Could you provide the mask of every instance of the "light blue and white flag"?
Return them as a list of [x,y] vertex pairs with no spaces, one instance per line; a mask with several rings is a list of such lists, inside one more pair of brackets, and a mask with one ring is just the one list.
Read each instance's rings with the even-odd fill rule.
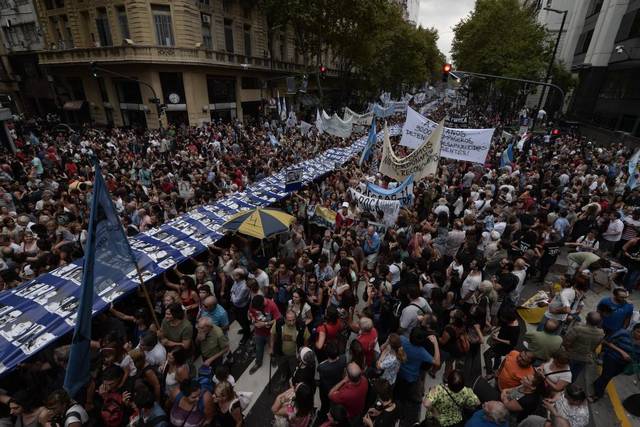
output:
[[92,337],[91,326],[95,296],[103,294],[103,290],[127,275],[132,270],[136,269],[136,262],[132,251],[102,175],[97,161],[92,197],[85,257],[82,273],[81,291],[76,322],[64,382],[64,388],[72,398],[76,398],[81,389],[88,383],[90,376],[90,345]]
[[372,120],[368,136],[367,143],[361,154],[359,162],[360,167],[364,162],[369,160],[377,141],[376,120]]
[[640,159],[640,149],[638,149],[631,157],[629,160],[628,169],[629,177],[627,183],[630,189],[634,189],[638,185],[637,181],[638,175],[638,163]]
[[500,166],[501,168],[511,164],[513,161],[513,143],[510,143],[503,151],[500,161]]

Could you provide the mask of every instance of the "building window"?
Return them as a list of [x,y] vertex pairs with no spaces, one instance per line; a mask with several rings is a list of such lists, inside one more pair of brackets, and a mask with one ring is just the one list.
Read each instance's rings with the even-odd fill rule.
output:
[[213,104],[218,103],[232,103],[236,102],[235,84],[236,82],[235,78],[230,78],[207,76],[207,82],[209,103]]
[[156,30],[157,42],[160,46],[174,46],[175,42],[172,28],[171,11],[169,6],[159,5],[151,5]]
[[251,6],[244,6],[243,9],[243,15],[244,19],[251,20],[252,14],[252,10]]
[[9,27],[4,27],[5,37],[10,48],[20,47],[23,48],[28,48],[32,43],[37,42],[38,38],[35,23],[24,23],[22,24],[16,24]]
[[252,56],[251,33],[251,26],[245,23],[244,28],[244,51],[245,56],[250,57]]
[[285,62],[286,58],[286,39],[285,34],[281,34],[279,38],[280,60]]
[[202,27],[202,44],[208,49],[213,49],[213,43],[211,29],[211,15],[202,13],[201,15]]
[[225,48],[227,52],[229,52],[233,53],[234,51],[233,28],[233,21],[230,19],[224,19],[224,26],[225,44]]
[[96,12],[96,25],[100,46],[111,46],[113,45],[107,12],[105,8],[98,8]]
[[593,35],[594,30],[589,30],[588,32],[584,33],[579,37],[576,49],[575,55],[577,55],[582,54],[587,52]]
[[109,102],[108,92],[107,91],[105,81],[103,77],[98,77],[97,80],[101,96],[102,101],[105,102]]
[[187,104],[183,83],[182,73],[167,73],[161,72],[159,75],[163,96],[162,96],[164,104]]
[[118,97],[120,103],[138,104],[142,104],[142,97],[139,83],[134,81],[124,80],[114,80],[114,83],[117,89]]
[[118,20],[120,31],[122,39],[126,39],[130,38],[130,34],[129,29],[127,12],[124,6],[120,6],[115,10],[117,10]]
[[71,28],[69,22],[67,15],[63,15],[62,18],[64,30],[64,35],[63,39],[64,39],[63,43],[64,47],[70,49],[70,48],[74,48],[73,36]]
[[199,0],[199,2],[201,6],[206,5],[207,7],[210,3],[210,1],[208,0]]
[[47,10],[55,9],[64,7],[64,0],[45,0],[45,6]]
[[232,6],[233,0],[224,0],[222,1],[223,11],[225,13],[231,13]]
[[588,18],[599,13],[601,10],[604,0],[591,0],[591,1],[587,10],[586,14],[586,18]]

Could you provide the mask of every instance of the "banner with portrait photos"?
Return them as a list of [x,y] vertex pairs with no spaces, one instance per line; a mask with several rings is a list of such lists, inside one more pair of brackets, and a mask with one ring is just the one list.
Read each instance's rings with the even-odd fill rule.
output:
[[[50,345],[73,329],[80,297],[83,259],[78,259],[69,264],[42,275],[11,290],[0,292],[0,375],[5,374],[37,352]],[[285,190],[287,172],[284,170],[248,186],[244,191],[229,195],[213,204],[197,208],[158,227],[129,238],[129,242],[140,267],[143,281],[152,279],[191,257],[200,254],[223,237],[222,226],[229,217],[242,210],[268,206],[288,196]],[[339,167],[358,154],[365,146],[367,137],[363,136],[348,147],[328,149],[319,156],[299,163],[291,168],[302,169],[302,184],[306,185]],[[136,270],[132,269],[120,279],[104,287],[94,296],[93,314],[106,310],[112,302],[133,292],[140,285]],[[399,135],[401,130],[397,125],[390,128],[391,135]]]

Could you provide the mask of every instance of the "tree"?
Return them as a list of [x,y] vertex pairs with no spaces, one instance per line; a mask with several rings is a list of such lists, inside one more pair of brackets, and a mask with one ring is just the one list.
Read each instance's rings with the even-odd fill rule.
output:
[[[454,37],[451,54],[456,68],[467,71],[498,75],[539,81],[544,79],[545,71],[552,51],[552,42],[545,28],[538,23],[533,8],[528,6],[522,6],[519,0],[477,0],[475,8],[468,17],[462,19],[454,28]],[[511,101],[521,85],[517,83],[498,81],[492,87],[500,99],[499,103],[504,107]],[[486,81],[475,81],[473,85],[477,95],[487,96],[486,92],[490,86]]]
[[468,18],[463,18],[454,28],[454,38],[452,46],[452,57],[456,67],[464,70],[522,78],[536,79],[544,73],[551,51],[551,41],[544,27],[537,23],[535,16],[527,9],[523,9],[518,0],[477,0],[475,8]]
[[268,37],[270,41],[275,32],[289,29],[294,34],[298,51],[303,57],[309,59],[308,64],[312,72],[328,57],[327,65],[340,71],[340,93],[343,98],[350,98],[356,90],[367,99],[383,90],[390,90],[397,93],[403,88],[423,83],[434,75],[444,58],[437,48],[436,43],[438,36],[436,30],[417,28],[403,21],[399,5],[387,0],[260,0],[260,6],[266,16]]

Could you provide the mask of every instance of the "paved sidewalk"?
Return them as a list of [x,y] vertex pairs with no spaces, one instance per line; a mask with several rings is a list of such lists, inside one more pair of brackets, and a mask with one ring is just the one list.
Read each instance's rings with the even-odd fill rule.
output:
[[[625,427],[640,426],[640,419],[626,412],[622,404],[625,398],[636,393],[640,393],[640,382],[636,376],[623,374],[615,378],[610,384],[604,397],[594,404],[590,404],[590,426],[598,427],[605,426],[609,427],[620,426]],[[588,292],[584,300],[585,306],[582,311],[583,315],[596,309],[598,303],[602,298],[612,295],[608,289],[594,285],[594,289]],[[566,250],[563,250],[556,263],[548,275],[546,281],[552,281],[566,270]],[[543,283],[536,283],[529,281],[525,284],[522,296],[525,300],[547,285]],[[592,384],[585,384],[585,378],[591,383],[599,376],[595,369],[591,372],[582,373],[577,380],[589,390]],[[640,292],[636,292],[630,295],[629,301],[634,305],[636,310],[640,309]],[[535,325],[527,325],[528,330],[535,329]]]

